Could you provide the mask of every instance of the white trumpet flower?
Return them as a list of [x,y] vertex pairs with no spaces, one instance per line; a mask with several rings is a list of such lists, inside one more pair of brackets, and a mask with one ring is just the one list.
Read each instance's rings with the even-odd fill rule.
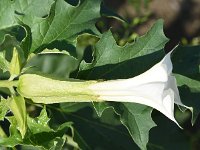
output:
[[44,104],[67,102],[88,102],[93,101],[98,102],[107,101],[122,102],[126,102],[137,103],[149,106],[159,111],[173,121],[178,125],[178,124],[174,117],[174,103],[182,105],[176,83],[176,79],[172,75],[172,65],[170,57],[170,53],[168,53],[161,61],[145,72],[135,77],[127,79],[122,79],[106,81],[82,81],[78,80],[72,81],[61,81],[48,78],[33,74],[25,74],[20,77],[17,89],[20,94],[25,97],[32,99],[36,103],[46,103]]
[[168,53],[162,60],[147,71],[135,77],[129,79],[125,79],[113,81],[108,81],[91,85],[90,88],[98,95],[100,95],[99,99],[109,101],[126,102],[130,102],[137,103],[149,106],[159,111],[173,121],[178,125],[174,117],[174,102],[179,102],[179,104],[182,104],[180,100],[179,94],[176,83],[176,80],[174,76],[172,76],[172,65],[170,57],[170,53]]

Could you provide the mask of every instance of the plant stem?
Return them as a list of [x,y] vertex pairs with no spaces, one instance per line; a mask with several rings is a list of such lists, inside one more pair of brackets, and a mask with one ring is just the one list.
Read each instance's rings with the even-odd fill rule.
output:
[[18,83],[18,80],[13,81],[5,80],[0,80],[0,89],[2,87],[6,88],[10,88],[14,86],[16,87]]

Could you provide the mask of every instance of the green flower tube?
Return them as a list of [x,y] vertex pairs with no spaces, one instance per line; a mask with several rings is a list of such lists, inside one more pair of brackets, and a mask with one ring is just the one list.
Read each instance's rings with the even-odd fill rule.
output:
[[17,88],[18,93],[23,96],[27,98],[32,99],[33,102],[38,103],[51,104],[51,103],[72,102],[83,102],[100,101],[102,101],[98,99],[98,95],[94,95],[96,94],[90,89],[89,88],[90,85],[97,83],[97,81],[84,81],[78,80],[68,81],[64,81],[56,80],[38,75],[34,74],[25,74],[21,76],[20,76]]

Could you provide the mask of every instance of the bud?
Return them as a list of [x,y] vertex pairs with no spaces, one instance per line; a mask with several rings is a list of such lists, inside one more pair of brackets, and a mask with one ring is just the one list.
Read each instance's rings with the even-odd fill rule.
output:
[[21,62],[20,55],[19,55],[17,50],[14,46],[13,53],[13,54],[9,67],[9,71],[11,75],[10,79],[8,80],[12,80],[20,74],[21,70]]

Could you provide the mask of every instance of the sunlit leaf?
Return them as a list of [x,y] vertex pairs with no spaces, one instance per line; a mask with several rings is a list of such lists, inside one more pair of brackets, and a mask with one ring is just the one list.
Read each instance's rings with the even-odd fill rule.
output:
[[9,100],[9,106],[16,119],[17,123],[17,128],[20,132],[22,136],[23,139],[26,133],[27,127],[27,116],[25,102],[24,98],[19,95],[20,96],[12,96]]
[[[6,22],[0,26],[0,29],[12,26],[18,24],[24,24],[30,27],[32,34],[32,44],[30,50],[32,52],[39,48],[56,40],[62,40],[64,39],[72,41],[78,35],[83,32],[91,32],[99,34],[95,26],[96,19],[100,17],[100,6],[101,0],[96,1],[90,0],[82,0],[77,6],[73,6],[63,0],[56,0],[58,1],[50,0],[45,0],[41,3],[37,0],[32,2],[29,0],[21,1],[17,1],[1,2],[1,7],[7,7],[6,13],[2,12],[4,14],[10,15],[9,20],[7,20],[5,15],[1,16],[0,22],[4,22],[6,20]],[[65,18],[65,21],[62,19]]]

